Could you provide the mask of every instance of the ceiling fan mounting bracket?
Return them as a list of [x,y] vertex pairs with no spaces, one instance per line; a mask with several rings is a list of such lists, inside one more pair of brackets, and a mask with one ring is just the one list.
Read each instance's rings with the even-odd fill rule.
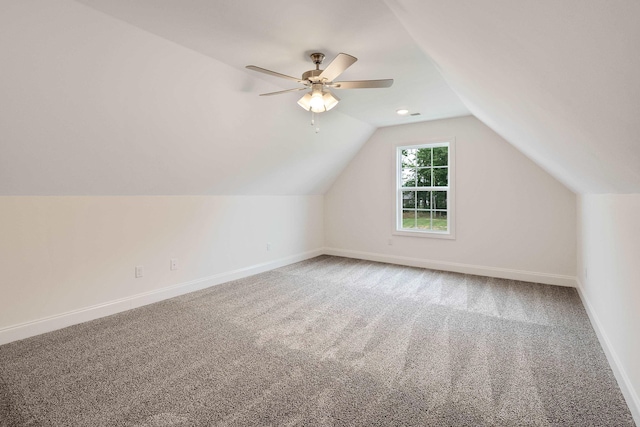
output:
[[326,56],[322,53],[321,53],[318,52],[310,54],[311,61],[312,60],[316,66],[316,70],[319,70],[319,65],[322,64],[323,61],[325,57]]

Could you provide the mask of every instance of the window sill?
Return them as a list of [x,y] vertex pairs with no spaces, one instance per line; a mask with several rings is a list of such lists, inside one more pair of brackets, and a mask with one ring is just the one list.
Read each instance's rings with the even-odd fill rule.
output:
[[406,231],[394,230],[391,235],[397,236],[412,237],[425,238],[446,239],[451,240],[455,240],[455,235],[451,233],[439,232],[410,231]]

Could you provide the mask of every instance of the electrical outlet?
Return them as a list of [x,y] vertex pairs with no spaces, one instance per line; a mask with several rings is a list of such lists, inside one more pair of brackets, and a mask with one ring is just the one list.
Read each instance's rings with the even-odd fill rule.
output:
[[143,277],[144,273],[144,267],[141,265],[135,267],[135,277],[138,278]]
[[388,240],[388,245],[393,245],[393,240],[394,239],[390,238]]
[[178,269],[178,264],[177,266],[178,260],[176,259],[171,259],[170,262],[170,270],[172,270],[173,271]]
[[266,248],[267,251],[270,251],[271,249],[271,243],[267,243]]

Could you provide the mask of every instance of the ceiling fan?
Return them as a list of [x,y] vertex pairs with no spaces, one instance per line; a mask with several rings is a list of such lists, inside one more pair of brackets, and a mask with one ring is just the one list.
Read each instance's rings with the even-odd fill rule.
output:
[[298,100],[298,104],[306,110],[315,113],[325,112],[335,107],[340,100],[329,89],[387,88],[393,84],[393,79],[345,81],[333,81],[357,60],[356,57],[340,52],[328,65],[324,70],[319,69],[325,57],[324,53],[313,53],[309,56],[317,68],[303,73],[301,78],[296,78],[252,65],[245,66],[249,69],[270,75],[294,81],[303,84],[303,87],[268,93],[260,94],[260,96],[268,96],[310,89],[308,93]]

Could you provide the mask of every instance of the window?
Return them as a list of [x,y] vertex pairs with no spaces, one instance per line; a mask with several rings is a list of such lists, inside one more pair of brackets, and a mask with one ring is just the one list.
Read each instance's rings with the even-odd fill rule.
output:
[[453,141],[443,141],[425,144],[405,146],[401,145],[396,146],[396,168],[397,172],[396,197],[396,213],[395,234],[448,238],[454,238],[453,227],[453,172],[454,166]]

